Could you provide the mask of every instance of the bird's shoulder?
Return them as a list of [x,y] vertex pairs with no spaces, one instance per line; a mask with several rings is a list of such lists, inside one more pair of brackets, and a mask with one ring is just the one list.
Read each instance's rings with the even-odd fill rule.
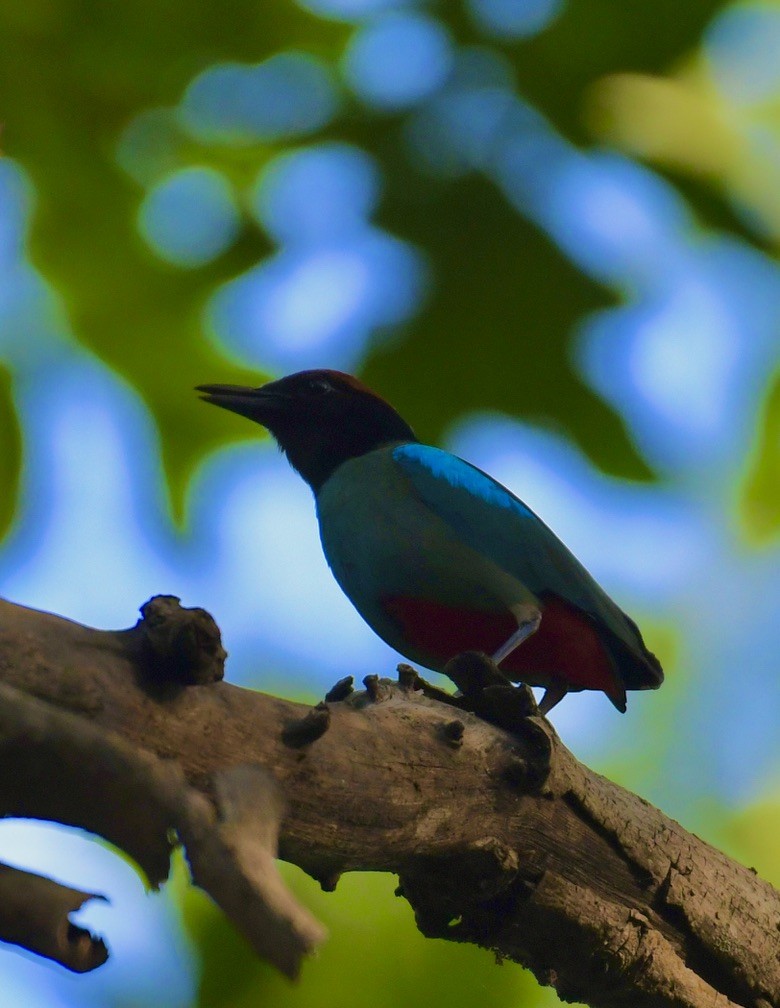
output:
[[415,442],[409,442],[394,447],[391,454],[394,462],[408,478],[418,493],[431,503],[459,497],[464,503],[470,499],[482,505],[505,510],[515,516],[537,522],[538,518],[524,502],[494,478],[469,462],[445,450],[433,446]]
[[390,443],[346,461],[338,467],[317,495],[321,504],[334,504],[359,494],[374,497],[415,499],[434,512],[441,512],[443,517],[465,511],[468,515],[475,509],[490,512],[500,520],[501,516],[539,523],[539,519],[526,504],[491,476],[465,460],[443,449],[414,441]]
[[393,442],[345,461],[336,469],[315,495],[318,514],[321,520],[326,520],[345,510],[352,515],[359,511],[377,511],[401,503],[408,490],[408,481],[393,456],[394,451],[405,442]]

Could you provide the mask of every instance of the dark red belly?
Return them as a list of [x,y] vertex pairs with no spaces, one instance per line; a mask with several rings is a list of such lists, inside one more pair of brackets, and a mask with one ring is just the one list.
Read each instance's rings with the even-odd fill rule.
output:
[[[578,610],[556,596],[549,596],[541,603],[542,617],[539,629],[500,664],[502,670],[515,680],[546,686],[550,680],[561,680],[573,689],[602,690],[610,695],[623,689],[616,682],[610,661],[592,621]],[[432,663],[439,669],[453,656],[466,650],[478,650],[492,655],[517,629],[517,622],[510,612],[489,612],[448,606],[426,599],[398,596],[385,600],[385,609],[398,624],[411,648],[429,655]]]

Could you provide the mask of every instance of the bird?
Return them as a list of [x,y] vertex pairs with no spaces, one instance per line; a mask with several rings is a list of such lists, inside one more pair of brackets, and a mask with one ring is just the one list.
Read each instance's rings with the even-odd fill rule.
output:
[[545,715],[569,692],[601,690],[620,712],[626,711],[626,690],[658,689],[664,678],[659,661],[646,647],[637,624],[621,610],[557,536],[524,502],[485,472],[445,450],[419,441],[410,426],[388,402],[352,375],[329,369],[300,371],[256,388],[210,383],[196,387],[203,400],[259,423],[269,431],[292,466],[313,490],[323,552],[334,577],[363,619],[386,643],[412,662],[442,672],[452,658],[471,650],[488,654],[507,680],[545,688],[539,709]]

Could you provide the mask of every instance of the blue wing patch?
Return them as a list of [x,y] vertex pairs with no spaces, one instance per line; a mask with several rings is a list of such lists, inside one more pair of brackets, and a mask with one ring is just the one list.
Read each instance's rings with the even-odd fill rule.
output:
[[410,476],[426,474],[445,481],[454,488],[462,489],[489,505],[505,508],[525,517],[538,520],[536,515],[521,501],[495,480],[469,463],[439,448],[417,443],[409,443],[397,447],[393,452],[393,457]]

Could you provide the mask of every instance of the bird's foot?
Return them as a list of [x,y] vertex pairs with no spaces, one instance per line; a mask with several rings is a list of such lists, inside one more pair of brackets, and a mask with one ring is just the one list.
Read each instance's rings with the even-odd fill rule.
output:
[[411,665],[403,664],[398,665],[398,682],[403,690],[420,690],[427,697],[472,713],[515,734],[519,734],[525,718],[540,714],[535,699],[529,687],[522,684],[516,686],[504,675],[490,656],[481,652],[470,651],[461,653],[450,660],[442,671],[455,683],[460,692],[455,696],[424,680]]
[[481,652],[464,652],[450,660],[443,670],[446,675],[454,681],[461,691],[466,709],[483,718],[513,733],[517,733],[524,718],[538,714],[539,710],[532,692],[527,685],[515,686],[500,670],[493,659]]
[[474,651],[466,651],[453,657],[442,670],[444,674],[454,682],[464,696],[469,697],[480,693],[486,688],[492,686],[512,686],[511,682],[499,668],[495,661],[485,653]]

